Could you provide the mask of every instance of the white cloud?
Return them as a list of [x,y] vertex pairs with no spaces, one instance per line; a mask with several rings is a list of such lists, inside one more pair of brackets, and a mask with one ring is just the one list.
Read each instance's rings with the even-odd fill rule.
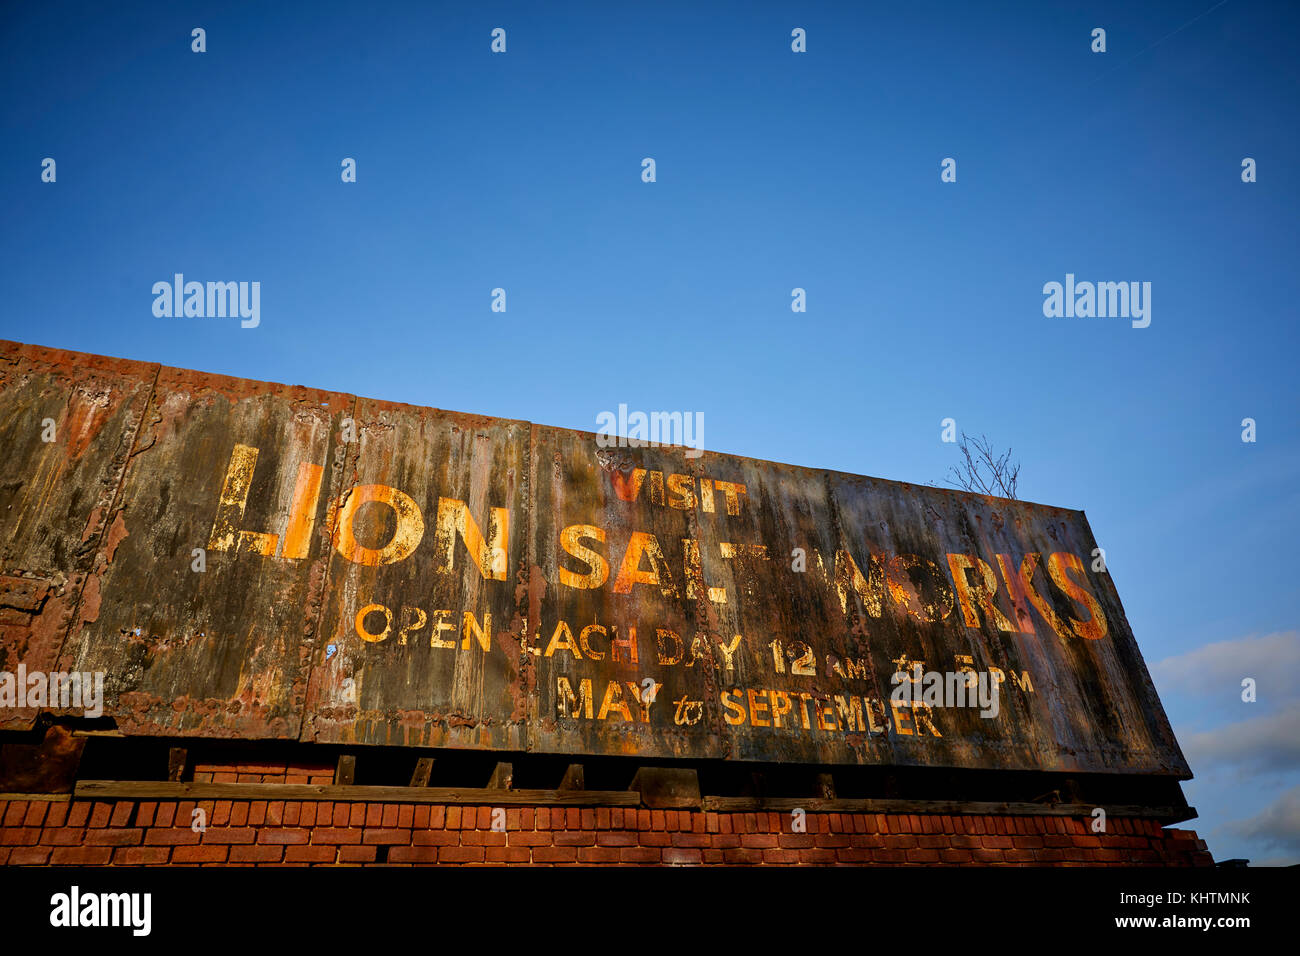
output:
[[1211,770],[1234,765],[1245,771],[1277,773],[1300,769],[1300,700],[1292,701],[1283,711],[1230,724],[1210,730],[1181,737],[1182,748],[1194,773],[1199,767]]
[[[1254,841],[1265,847],[1275,847],[1300,853],[1300,785],[1283,792],[1276,801],[1254,816],[1246,819],[1228,824],[1227,829],[1246,839]],[[1273,857],[1270,862],[1282,859]]]
[[1256,679],[1259,701],[1283,701],[1300,697],[1300,631],[1290,630],[1257,637],[1252,636],[1208,644],[1181,655],[1165,658],[1152,667],[1153,678],[1161,692],[1222,695],[1230,687],[1239,697],[1242,678],[1249,677]]

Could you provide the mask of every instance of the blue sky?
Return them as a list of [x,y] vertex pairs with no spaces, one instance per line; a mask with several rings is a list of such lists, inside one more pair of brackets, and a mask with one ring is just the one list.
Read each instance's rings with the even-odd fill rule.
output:
[[[1300,637],[1292,556],[1300,504],[1297,248],[1300,8],[1282,2],[1197,3],[609,4],[6,4],[0,11],[1,336],[22,341],[590,430],[606,408],[702,411],[705,445],[714,450],[914,482],[941,482],[957,451],[939,440],[942,418],[1014,448],[1024,499],[1085,509],[1197,780],[1184,787],[1215,857],[1300,862]],[[179,271],[191,278],[261,282],[261,326],[242,330],[237,320],[155,318],[151,286]],[[1151,282],[1151,326],[1135,330],[1126,319],[1044,318],[1042,286],[1069,273],[1081,280]],[[1256,704],[1238,700],[1243,675],[1261,681]],[[942,158],[957,159],[957,183],[939,182]],[[489,52],[492,28],[507,30],[507,53]],[[42,158],[56,158],[57,183],[40,182]],[[342,158],[356,158],[357,183],[340,182]],[[207,53],[191,53],[191,28],[206,29]],[[807,30],[807,53],[790,51],[792,28]],[[1258,182],[1241,182],[1242,158],[1257,160]],[[791,313],[792,288],[806,289],[807,313]],[[1241,442],[1242,418],[1257,420],[1258,441]],[[1107,52],[1090,51],[1092,28],[1106,29]],[[495,287],[507,290],[507,312],[489,311]],[[642,158],[655,158],[657,182],[641,182]]]

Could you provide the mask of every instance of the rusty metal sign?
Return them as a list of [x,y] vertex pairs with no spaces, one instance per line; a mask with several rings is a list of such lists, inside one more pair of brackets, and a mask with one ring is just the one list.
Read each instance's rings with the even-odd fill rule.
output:
[[[16,453],[0,464],[7,539],[0,593],[0,671],[14,664],[105,674],[104,712],[129,734],[295,738],[310,741],[679,758],[1189,775],[1083,512],[671,447],[604,447],[586,433],[3,343],[0,434]],[[53,439],[43,441],[39,422],[54,418]],[[36,712],[9,712],[15,727]]]
[[112,523],[116,531],[103,550],[94,581],[99,595],[97,608],[82,611],[83,625],[67,639],[59,662],[62,672],[104,672],[108,713],[129,733],[237,737],[293,737],[299,733],[310,657],[324,592],[329,540],[316,535],[328,500],[339,492],[342,461],[331,462],[340,419],[351,411],[352,397],[302,388],[288,388],[164,368],[160,370],[126,470]]
[[[100,597],[95,563],[104,552],[111,553],[121,532],[113,511],[127,459],[159,366],[4,343],[0,350],[0,430],[4,452],[0,459],[0,673],[46,673],[56,670],[60,648],[69,629],[77,630],[76,609],[93,617]],[[0,707],[0,729],[27,729],[44,705],[27,706],[17,700]]]
[[523,633],[526,604],[515,583],[525,570],[528,511],[526,496],[528,424],[361,399],[356,403],[343,490],[329,517],[328,580],[320,639],[316,646],[304,737],[316,741],[523,749],[525,713],[518,635]]

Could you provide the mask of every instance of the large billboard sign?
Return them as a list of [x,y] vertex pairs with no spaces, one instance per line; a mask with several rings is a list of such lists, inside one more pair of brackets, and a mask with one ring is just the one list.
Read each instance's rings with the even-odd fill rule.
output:
[[[1189,775],[1083,512],[675,447],[611,447],[594,434],[7,343],[1,344],[0,434],[9,453],[0,464],[1,571],[16,590],[47,589],[41,603],[0,628],[0,668],[104,674],[104,711],[124,732],[677,758]],[[11,716],[11,727],[56,701]]]

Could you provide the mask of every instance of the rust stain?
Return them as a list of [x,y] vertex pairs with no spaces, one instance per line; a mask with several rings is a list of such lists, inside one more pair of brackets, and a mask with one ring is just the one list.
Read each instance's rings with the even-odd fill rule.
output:
[[126,528],[123,511],[119,510],[115,516],[114,521],[109,530],[103,547],[105,562],[109,564],[113,561],[117,548],[128,533]]

